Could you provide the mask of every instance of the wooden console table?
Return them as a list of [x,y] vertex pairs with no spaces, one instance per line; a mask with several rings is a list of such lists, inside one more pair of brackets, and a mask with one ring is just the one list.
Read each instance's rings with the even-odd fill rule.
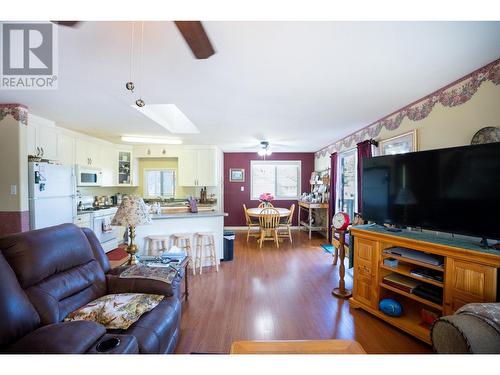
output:
[[[472,243],[454,239],[435,236],[426,233],[405,231],[393,233],[379,226],[360,225],[351,228],[351,233],[354,237],[354,269],[353,296],[350,302],[351,307],[363,309],[425,342],[430,343],[430,327],[421,321],[421,314],[422,307],[440,316],[453,314],[456,310],[468,303],[481,302],[495,302],[497,298],[497,280],[500,263],[500,251],[481,247]],[[390,273],[399,274],[443,289],[443,303],[437,303],[383,283],[383,278]],[[384,250],[393,247],[402,247],[444,257],[444,265],[438,266],[405,257],[386,254]],[[403,308],[403,314],[399,317],[388,316],[379,310],[379,301],[385,298],[392,298],[400,302]],[[444,281],[430,280],[411,274],[411,270],[418,267],[442,272]],[[393,258],[398,260],[398,266],[391,267],[383,263],[385,258]]]
[[[324,231],[326,237],[328,237],[329,220],[328,213],[329,203],[313,203],[298,201],[298,208],[299,230],[304,229],[309,232],[309,239],[311,239],[311,235],[313,231]],[[317,219],[318,214],[317,214],[316,210],[322,210],[327,213],[325,214],[326,219],[325,225],[321,226],[317,226],[312,223]],[[301,210],[306,209],[308,216],[307,222],[301,220]]]

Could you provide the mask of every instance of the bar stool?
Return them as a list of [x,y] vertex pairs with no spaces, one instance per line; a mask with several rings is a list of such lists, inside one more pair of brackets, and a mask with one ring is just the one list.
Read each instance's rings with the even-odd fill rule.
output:
[[191,233],[173,233],[173,245],[181,249],[185,250],[186,253],[189,260],[188,263],[188,267],[192,268],[193,272],[193,275],[196,275],[196,267],[192,251],[191,242]]
[[166,251],[169,249],[170,235],[151,235],[145,237],[145,246],[146,254],[149,255],[159,255],[157,251],[155,254],[155,250],[159,251],[163,250]]
[[[196,245],[195,264],[195,268],[197,264],[200,270],[200,274],[202,274],[202,266],[203,268],[202,262],[204,258],[210,258],[210,265],[214,265],[216,268],[216,272],[218,272],[218,265],[215,248],[215,238],[213,232],[198,232],[195,234],[196,238]],[[210,255],[206,256],[203,256],[204,247],[208,249]],[[207,243],[204,241],[207,240]]]

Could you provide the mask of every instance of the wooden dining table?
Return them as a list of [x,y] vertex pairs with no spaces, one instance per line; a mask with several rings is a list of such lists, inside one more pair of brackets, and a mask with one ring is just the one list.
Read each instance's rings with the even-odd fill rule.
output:
[[[290,210],[286,208],[272,207],[268,207],[262,208],[257,207],[253,208],[247,209],[247,214],[251,217],[255,218],[259,218],[261,214],[262,210],[266,209],[267,208],[273,208],[277,210],[280,216],[280,218],[287,217],[290,215]],[[259,233],[253,233],[255,234],[250,234],[250,236],[259,238]],[[279,240],[281,243],[283,240],[281,237]]]
[[272,207],[261,208],[255,207],[257,208],[251,208],[247,209],[247,214],[251,217],[259,218],[262,211],[263,210],[267,208],[273,208],[277,210],[281,218],[282,217],[286,217],[290,215],[290,210],[286,208]]

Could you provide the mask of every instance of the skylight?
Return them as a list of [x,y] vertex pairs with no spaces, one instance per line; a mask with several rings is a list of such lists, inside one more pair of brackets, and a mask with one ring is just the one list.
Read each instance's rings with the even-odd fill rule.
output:
[[131,106],[172,133],[177,134],[196,134],[200,131],[179,108],[174,104],[147,104],[143,107],[139,107],[134,104]]

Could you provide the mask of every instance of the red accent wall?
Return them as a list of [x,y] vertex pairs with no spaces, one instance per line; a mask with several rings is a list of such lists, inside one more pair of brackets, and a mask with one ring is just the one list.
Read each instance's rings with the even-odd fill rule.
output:
[[29,230],[29,211],[24,211],[22,212],[0,212],[0,237],[15,233],[27,231]]
[[[257,153],[224,153],[224,211],[230,215],[225,218],[225,226],[245,226],[245,219],[242,206],[245,203],[248,209],[259,205],[259,201],[250,199],[250,160],[263,160]],[[266,157],[266,160],[301,160],[301,192],[306,192],[310,191],[310,187],[309,182],[311,174],[314,170],[314,153],[274,153],[270,156]],[[229,170],[232,168],[241,168],[245,169],[245,182],[229,182]],[[297,205],[297,201],[279,200],[272,203],[278,207],[284,207],[288,208],[294,203]],[[297,225],[297,208],[296,206],[294,225]],[[244,186],[244,192],[240,191],[241,186]]]

